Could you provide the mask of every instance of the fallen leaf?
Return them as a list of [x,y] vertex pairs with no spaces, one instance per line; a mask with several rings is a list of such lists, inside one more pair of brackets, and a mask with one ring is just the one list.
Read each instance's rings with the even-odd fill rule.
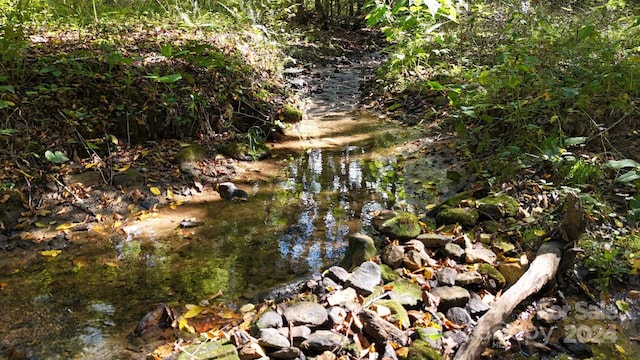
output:
[[125,165],[119,168],[114,168],[119,172],[123,172],[127,171],[130,167],[130,164],[125,164]]
[[159,188],[154,186],[152,187],[149,188],[149,189],[153,195],[157,196],[161,194],[161,192]]
[[49,257],[55,257],[59,255],[62,251],[63,250],[44,250],[40,252],[41,255]]
[[189,304],[185,305],[188,310],[183,316],[185,319],[194,317],[201,313],[204,309],[205,308],[198,305]]

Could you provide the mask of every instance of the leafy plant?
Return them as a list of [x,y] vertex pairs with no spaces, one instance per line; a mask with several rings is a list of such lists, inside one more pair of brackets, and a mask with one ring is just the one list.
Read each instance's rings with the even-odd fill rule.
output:
[[604,293],[608,292],[610,287],[615,283],[619,284],[623,282],[624,275],[628,274],[631,269],[628,261],[623,258],[620,247],[607,244],[596,246],[587,249],[588,255],[584,262],[584,266],[594,274],[594,278],[590,282],[595,285],[598,290]]
[[59,151],[52,152],[51,150],[47,150],[44,155],[47,160],[54,163],[58,164],[63,163],[69,161],[69,159],[63,152]]

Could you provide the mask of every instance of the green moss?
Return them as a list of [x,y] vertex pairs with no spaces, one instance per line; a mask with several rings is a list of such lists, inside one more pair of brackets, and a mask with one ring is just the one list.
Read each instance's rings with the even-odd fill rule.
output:
[[491,265],[486,263],[479,264],[478,271],[478,272],[495,280],[502,286],[506,283],[506,279],[505,278],[496,268]]
[[443,224],[459,224],[466,227],[471,227],[475,225],[479,217],[478,213],[475,209],[467,208],[446,208],[439,211],[436,217],[438,223]]
[[385,264],[380,264],[381,273],[383,281],[386,283],[393,281],[399,278],[400,276],[397,272],[392,269],[389,265]]
[[499,219],[505,217],[513,217],[517,215],[519,207],[519,202],[512,197],[502,194],[504,195],[492,196],[488,196],[477,201],[476,204],[479,212],[485,215],[491,219]]
[[286,123],[296,123],[302,120],[302,118],[303,114],[301,110],[291,105],[285,105],[283,110],[282,117],[282,121]]
[[392,218],[383,222],[380,229],[381,232],[392,239],[407,240],[414,238],[420,234],[422,230],[418,218],[415,214],[407,212],[399,212]]
[[410,322],[407,310],[398,302],[394,300],[378,300],[376,304],[389,308],[391,312],[391,318],[393,322],[400,325],[400,327],[407,329],[410,325]]
[[408,354],[405,360],[442,360],[443,358],[440,352],[430,347],[428,343],[422,340],[416,340],[410,345]]
[[268,147],[263,143],[255,143],[254,146],[250,146],[250,144],[246,142],[233,142],[231,143],[227,143],[220,146],[219,151],[223,154],[232,158],[239,160],[248,161],[257,160],[265,158],[270,155],[270,151]]

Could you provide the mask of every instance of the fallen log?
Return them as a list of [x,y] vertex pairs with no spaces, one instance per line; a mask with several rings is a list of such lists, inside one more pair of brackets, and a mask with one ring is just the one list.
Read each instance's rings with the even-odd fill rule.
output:
[[565,199],[563,220],[556,231],[552,232],[550,241],[543,243],[539,248],[534,259],[529,268],[517,282],[511,287],[494,303],[489,311],[482,316],[470,335],[469,340],[462,345],[455,355],[454,360],[472,360],[479,359],[482,353],[493,337],[493,333],[503,325],[505,320],[522,301],[541,290],[546,284],[556,276],[565,248],[576,241],[585,229],[586,221],[579,199],[575,193],[569,193]]

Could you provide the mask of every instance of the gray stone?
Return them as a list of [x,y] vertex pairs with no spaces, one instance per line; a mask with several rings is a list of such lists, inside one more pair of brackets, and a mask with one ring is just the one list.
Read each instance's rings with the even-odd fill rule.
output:
[[256,327],[259,329],[268,328],[278,328],[283,326],[283,316],[272,310],[269,310],[260,316],[256,323]]
[[430,291],[432,295],[437,296],[440,300],[439,304],[439,308],[441,311],[445,311],[450,308],[455,306],[464,307],[469,300],[470,296],[469,291],[459,286],[443,286],[434,288]]
[[490,309],[489,305],[481,301],[479,297],[474,294],[470,299],[466,306],[466,310],[473,316],[477,318],[483,315]]
[[456,281],[457,271],[454,269],[449,267],[445,267],[435,272],[435,275],[439,285],[455,285]]
[[346,318],[347,314],[346,310],[338,306],[333,306],[328,309],[328,317],[332,324],[342,324]]
[[398,360],[398,357],[395,350],[391,344],[386,342],[384,350],[381,355],[379,359],[390,360]]
[[408,250],[414,250],[420,252],[425,252],[425,245],[420,241],[416,239],[408,240],[405,244],[405,248]]
[[357,292],[366,296],[373,292],[374,287],[381,282],[381,269],[377,264],[371,261],[368,261],[361,264],[349,277],[346,283],[346,285],[354,288]]
[[334,281],[339,284],[344,284],[348,278],[349,274],[349,272],[343,268],[338,266],[331,266],[326,272],[326,276]]
[[448,243],[441,249],[442,253],[446,256],[454,259],[458,259],[462,257],[465,253],[464,249],[460,246],[454,243]]
[[403,305],[414,306],[418,304],[422,299],[422,293],[423,291],[421,287],[418,283],[411,281],[407,279],[399,279],[388,284],[392,289],[389,295],[390,299],[394,300]]
[[290,348],[286,348],[278,350],[269,354],[270,358],[283,359],[297,359],[302,360],[306,359],[306,358],[304,354],[299,348],[295,347],[288,347]]
[[470,271],[457,274],[455,281],[455,284],[461,286],[467,286],[473,284],[478,285],[483,283],[483,276],[479,272],[475,271]]
[[432,233],[425,233],[417,236],[416,239],[420,241],[428,248],[438,248],[443,247],[454,240],[454,236]]
[[339,290],[333,293],[327,297],[327,303],[331,306],[340,306],[344,307],[349,310],[355,309],[355,301],[357,297],[357,294],[354,288],[349,287],[343,290]]
[[284,336],[288,338],[298,339],[301,338],[306,338],[313,332],[308,326],[302,325],[297,325],[299,326],[285,327],[279,328],[278,331]]
[[340,348],[345,344],[347,340],[344,336],[329,330],[318,330],[310,335],[306,340],[302,342],[301,347],[303,350],[307,350],[315,352],[329,351],[333,351]]
[[308,301],[302,301],[287,307],[284,311],[284,316],[287,321],[292,323],[295,325],[299,325],[320,326],[328,320],[328,315],[326,310],[322,305]]
[[403,266],[407,268],[411,271],[415,271],[423,267],[424,263],[430,259],[426,253],[413,250],[409,250],[404,254],[403,261]]
[[449,338],[451,339],[459,346],[464,343],[468,341],[468,335],[462,331],[458,330],[451,330],[443,333],[443,338]]
[[469,313],[464,308],[458,307],[452,307],[447,310],[446,317],[454,323],[459,324],[470,325],[474,323]]
[[236,347],[234,345],[222,340],[218,341],[201,343],[197,344],[185,345],[183,351],[177,358],[177,360],[240,360]]
[[435,327],[416,327],[415,331],[419,339],[428,343],[430,347],[438,350],[441,349],[442,343],[441,344],[442,332]]
[[382,262],[395,269],[401,266],[404,255],[404,251],[403,247],[395,244],[391,243],[382,250],[381,257]]
[[467,263],[475,263],[482,262],[490,264],[493,264],[497,258],[496,254],[492,251],[488,249],[482,248],[474,248],[466,250],[465,258]]
[[273,348],[286,348],[292,345],[289,342],[288,338],[281,334],[277,329],[271,328],[266,328],[264,329],[260,329],[259,334],[259,343],[261,346]]
[[365,234],[357,233],[349,236],[348,240],[349,244],[344,257],[339,264],[342,267],[350,270],[369,260],[377,255],[377,250],[373,239]]

